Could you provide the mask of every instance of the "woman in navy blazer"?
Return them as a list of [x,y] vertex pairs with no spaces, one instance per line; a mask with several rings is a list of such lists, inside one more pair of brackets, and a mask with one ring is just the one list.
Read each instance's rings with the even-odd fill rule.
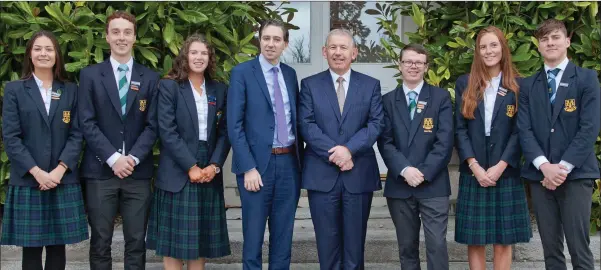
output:
[[[77,85],[65,81],[65,72],[59,45],[53,34],[47,31],[39,31],[33,35],[27,43],[22,76],[21,80],[7,83],[4,94],[2,130],[5,150],[11,164],[8,194],[5,202],[1,244],[6,245],[15,245],[23,247],[22,269],[66,269],[65,244],[73,244],[88,239],[88,231],[77,167],[82,144],[82,136],[79,130],[76,114]],[[46,246],[46,264],[42,267],[42,251]]]
[[516,123],[517,113],[517,100],[519,89],[516,77],[519,75],[512,63],[510,50],[502,31],[492,25],[479,32],[470,73],[459,78],[456,83],[455,93],[456,101],[455,111],[456,131],[456,143],[460,160],[460,179],[456,213],[456,227],[455,240],[460,243],[467,244],[470,269],[486,269],[485,245],[494,244],[494,269],[510,269],[512,257],[511,245],[520,242],[528,242],[532,234],[523,181],[520,178],[520,150]]
[[202,35],[194,34],[187,39],[166,78],[159,82],[158,111],[159,133],[161,148],[156,186],[149,222],[147,242],[148,249],[156,250],[157,255],[164,256],[164,269],[181,269],[183,260],[187,261],[188,269],[204,269],[205,259],[230,255],[230,250],[226,219],[221,168],[225,161],[230,149],[226,126],[226,95],[227,87],[223,84],[212,80],[215,68],[215,58],[213,48]]

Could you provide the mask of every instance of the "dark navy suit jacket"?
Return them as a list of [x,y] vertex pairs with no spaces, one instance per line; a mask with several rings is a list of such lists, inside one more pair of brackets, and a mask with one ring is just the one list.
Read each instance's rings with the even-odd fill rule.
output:
[[69,168],[61,181],[62,184],[79,183],[77,166],[82,145],[82,138],[77,119],[77,85],[70,83],[64,83],[54,80],[52,87],[53,92],[61,92],[60,98],[51,100],[49,114],[47,114],[40,91],[33,77],[32,78],[7,83],[4,92],[2,128],[5,151],[11,163],[9,184],[13,185],[34,187],[40,185],[28,171],[36,166],[47,172],[52,171],[62,160]]
[[[302,175],[302,188],[324,192],[330,192],[338,179],[343,182],[344,186],[348,192],[355,193],[370,192],[381,189],[378,166],[373,146],[383,129],[382,101],[380,84],[378,80],[358,72],[351,70],[349,86],[345,101],[342,115],[341,115],[332,77],[330,71],[326,70],[302,80],[301,85],[299,116],[301,133],[307,145],[305,150]],[[351,170],[341,172],[338,166],[330,162],[328,150],[337,145],[345,146],[349,149],[352,155],[354,166]]]
[[[453,114],[451,100],[448,91],[428,84],[424,82],[422,89],[418,97],[418,102],[426,102],[422,112],[415,112],[414,119],[410,121],[410,114],[403,88],[399,87],[383,97],[384,117],[385,128],[378,142],[378,148],[388,169],[384,196],[390,198],[405,199],[413,196],[417,198],[428,198],[450,196],[450,181],[447,167],[452,155],[453,143]],[[425,181],[415,188],[408,185],[400,174],[403,169],[408,166],[415,167],[423,173]]]
[[137,91],[130,88],[127,93],[126,116],[123,121],[117,85],[110,62],[107,58],[105,62],[89,66],[80,71],[78,106],[80,124],[86,144],[80,169],[82,177],[93,179],[107,179],[114,177],[114,173],[106,162],[108,158],[116,152],[123,153],[123,142],[125,142],[125,153],[133,155],[140,160],[140,164],[135,167],[131,178],[148,180],[153,176],[154,162],[152,156],[152,148],[157,138],[156,101],[157,86],[159,74],[139,64],[134,62],[130,81],[141,82]]
[[[475,119],[472,120],[464,118],[461,112],[461,108],[463,101],[462,95],[467,88],[468,80],[469,76],[467,74],[458,78],[455,89],[455,133],[456,147],[461,161],[460,168],[460,172],[468,174],[473,174],[466,161],[470,156],[476,159],[484,169],[494,166],[501,160],[505,161],[508,165],[502,176],[520,177],[520,172],[521,154],[518,136],[517,121],[517,97],[515,93],[504,87],[501,91],[506,90],[505,97],[498,92],[494,103],[489,145],[486,145],[485,138],[485,106],[484,101],[480,101],[474,113]],[[490,158],[488,166],[483,163],[488,157]]]
[[[271,154],[275,129],[275,119],[268,89],[259,60],[257,58],[237,65],[231,72],[228,94],[228,107],[227,114],[228,122],[227,129],[233,152],[232,172],[238,175],[242,174],[254,168],[261,174],[265,173]],[[279,63],[285,81],[290,103],[291,113],[292,131],[296,137],[295,144],[297,158],[300,166],[300,156],[302,141],[297,130],[297,111],[298,83],[295,70],[283,63]]]
[[[189,180],[188,170],[197,163],[196,157],[199,141],[199,127],[196,104],[189,81],[177,82],[173,80],[165,79],[159,82],[158,109],[158,115],[159,133],[161,148],[157,178],[155,184],[158,188],[172,192],[179,192]],[[207,99],[215,98],[215,103],[208,102],[207,135],[209,164],[215,164],[222,168],[230,149],[230,144],[227,136],[226,121],[226,103],[227,87],[223,84],[215,81],[207,80],[205,84]],[[212,181],[217,185],[222,185],[223,174],[219,173]]]
[[535,181],[542,181],[544,177],[541,171],[537,170],[531,162],[539,156],[545,156],[551,163],[555,164],[563,160],[575,166],[571,173],[567,176],[567,180],[582,179],[586,178],[593,179],[599,178],[599,166],[594,151],[594,145],[600,129],[600,87],[596,72],[592,70],[579,67],[569,62],[562,76],[560,85],[557,90],[555,102],[551,104],[549,99],[546,73],[543,69],[522,81],[520,91],[518,117],[519,138],[526,162],[522,169],[522,177]]

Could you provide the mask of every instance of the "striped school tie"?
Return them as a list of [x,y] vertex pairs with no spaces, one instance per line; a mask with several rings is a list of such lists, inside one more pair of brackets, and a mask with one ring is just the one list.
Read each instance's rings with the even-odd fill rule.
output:
[[119,82],[118,84],[120,103],[122,111],[122,118],[125,119],[126,113],[126,105],[128,88],[128,84],[127,80],[126,73],[129,69],[127,65],[125,64],[120,64],[118,68],[119,74]]

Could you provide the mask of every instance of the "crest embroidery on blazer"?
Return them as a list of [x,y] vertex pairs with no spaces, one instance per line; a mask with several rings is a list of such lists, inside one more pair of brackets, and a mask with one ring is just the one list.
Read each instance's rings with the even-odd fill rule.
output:
[[575,99],[567,99],[566,101],[565,99],[565,103],[564,110],[567,112],[573,112],[577,109]]
[[63,111],[63,116],[62,120],[63,122],[68,124],[69,122],[70,124],[70,111]]
[[143,112],[146,110],[146,105],[147,101],[144,99],[142,100],[140,100],[139,103],[139,110]]
[[424,118],[423,122],[423,126],[424,132],[428,132],[431,133],[434,126],[433,123],[433,118]]

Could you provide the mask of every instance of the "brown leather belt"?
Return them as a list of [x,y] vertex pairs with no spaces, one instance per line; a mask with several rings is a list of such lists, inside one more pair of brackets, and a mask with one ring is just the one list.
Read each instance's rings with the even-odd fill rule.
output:
[[294,145],[288,147],[284,147],[272,148],[272,149],[271,153],[277,155],[290,154],[288,153],[294,152]]

